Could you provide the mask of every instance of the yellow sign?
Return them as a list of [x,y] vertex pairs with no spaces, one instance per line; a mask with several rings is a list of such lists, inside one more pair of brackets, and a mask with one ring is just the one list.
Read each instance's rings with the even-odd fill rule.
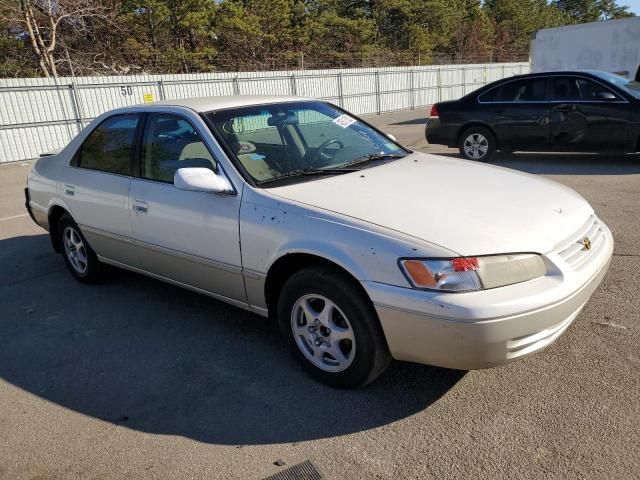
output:
[[145,93],[144,92],[143,97],[145,103],[149,103],[154,101],[154,98],[153,93]]

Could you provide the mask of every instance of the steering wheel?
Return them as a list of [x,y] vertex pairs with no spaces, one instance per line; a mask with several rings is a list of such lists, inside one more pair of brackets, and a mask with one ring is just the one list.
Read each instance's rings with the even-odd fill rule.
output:
[[321,158],[328,161],[331,157],[329,157],[323,153],[326,148],[334,143],[340,146],[340,149],[344,148],[344,144],[336,138],[331,138],[322,143],[317,149],[315,153],[309,162],[309,167],[315,167],[319,162]]

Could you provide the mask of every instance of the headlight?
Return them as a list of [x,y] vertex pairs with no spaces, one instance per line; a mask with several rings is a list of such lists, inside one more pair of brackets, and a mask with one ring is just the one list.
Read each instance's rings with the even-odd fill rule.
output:
[[541,256],[534,254],[510,254],[503,255],[476,257],[464,257],[449,259],[401,259],[399,263],[406,277],[415,288],[419,288],[455,292],[473,291],[498,287],[527,281],[545,275],[546,268]]

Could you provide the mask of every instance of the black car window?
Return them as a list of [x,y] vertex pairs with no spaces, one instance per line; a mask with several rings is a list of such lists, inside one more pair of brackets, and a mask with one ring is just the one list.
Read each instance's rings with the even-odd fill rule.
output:
[[617,98],[619,97],[613,92],[599,83],[586,79],[582,78],[578,78],[577,83],[581,96],[582,100],[588,100],[601,101],[604,99],[600,96],[604,93],[609,93],[613,95]]
[[509,81],[482,94],[479,98],[479,102],[498,102],[503,103],[510,102],[536,102],[545,100],[545,94],[546,82],[544,78],[532,78],[519,80]]
[[522,80],[509,82],[503,85],[500,92],[499,100],[503,102],[515,102],[538,101],[543,101],[545,98],[545,79],[526,79]]
[[612,94],[618,98],[611,90],[598,83],[585,78],[577,77],[557,77],[552,80],[552,93],[554,101],[601,101],[600,95],[603,93],[608,93]]
[[146,122],[142,148],[141,176],[147,179],[156,180],[169,183],[173,183],[175,171],[182,167],[199,167],[208,168],[215,171],[216,163],[213,157],[205,145],[201,136],[187,120],[177,115],[162,113],[149,114]]
[[130,162],[135,142],[135,134],[139,121],[139,115],[117,115],[106,120],[90,133],[78,152],[78,163],[80,167],[128,176],[130,172]]
[[500,92],[500,87],[495,87],[481,94],[478,98],[478,100],[482,103],[494,102],[496,99],[497,94]]
[[557,77],[552,79],[552,91],[553,99],[557,101],[564,101],[581,100],[582,98],[576,80],[578,79],[571,77]]

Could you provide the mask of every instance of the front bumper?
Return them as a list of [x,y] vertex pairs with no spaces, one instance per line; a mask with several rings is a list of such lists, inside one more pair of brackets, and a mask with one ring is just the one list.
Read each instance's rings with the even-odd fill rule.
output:
[[[440,294],[436,292],[427,292],[372,282],[362,282],[374,303],[392,355],[395,359],[464,370],[485,368],[504,364],[540,350],[554,342],[571,324],[601,282],[609,267],[613,250],[613,237],[604,224],[606,240],[605,247],[591,263],[591,268],[577,273],[563,268],[554,275],[507,287],[477,292],[458,294]],[[550,255],[554,262],[562,263],[554,255]]]

